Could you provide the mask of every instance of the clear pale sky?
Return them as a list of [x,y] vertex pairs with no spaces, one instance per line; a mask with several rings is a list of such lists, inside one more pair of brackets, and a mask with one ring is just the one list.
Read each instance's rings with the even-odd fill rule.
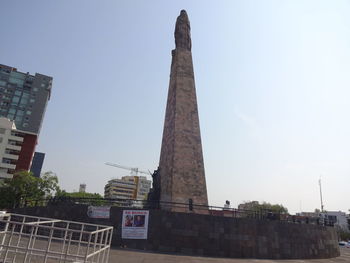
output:
[[69,191],[77,190],[80,183],[87,183],[87,191],[103,193],[104,184],[113,177],[128,175],[128,171],[106,166],[103,162],[113,162],[146,170],[154,170],[158,166],[170,69],[171,51],[175,47],[173,34],[176,18],[182,8],[187,10],[191,23],[194,66],[208,191],[210,204],[222,206],[229,199],[234,207],[243,201],[254,200],[284,204],[290,212],[311,211],[320,207],[318,181],[321,175],[325,209],[349,211],[350,160],[350,1],[281,1],[163,1],[103,1],[71,0],[51,1],[27,1],[5,0],[1,2],[0,31],[0,63],[15,67],[24,72],[47,74],[53,77],[53,89],[36,150],[47,153],[43,171],[53,171],[58,175],[61,187]]

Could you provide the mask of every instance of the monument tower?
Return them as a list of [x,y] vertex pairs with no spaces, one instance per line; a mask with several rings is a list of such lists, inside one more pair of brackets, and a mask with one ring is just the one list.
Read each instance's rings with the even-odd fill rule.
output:
[[[159,167],[160,201],[186,203],[193,202],[194,205],[208,205],[207,193],[202,148],[198,112],[195,86],[191,47],[190,23],[186,11],[182,10],[176,21],[175,32],[175,39],[176,49],[172,50],[172,58],[170,78],[163,134]],[[184,210],[165,205],[161,203],[161,208],[176,211]],[[199,212],[198,207],[194,206],[194,211]]]

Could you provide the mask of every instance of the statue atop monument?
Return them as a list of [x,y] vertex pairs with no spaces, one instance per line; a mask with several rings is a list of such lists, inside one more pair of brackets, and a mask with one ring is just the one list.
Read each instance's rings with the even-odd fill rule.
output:
[[188,17],[188,16],[185,10],[181,10],[180,14],[177,19],[174,33],[175,39],[176,48],[180,48],[185,49],[191,51],[191,42],[190,27],[190,23]]

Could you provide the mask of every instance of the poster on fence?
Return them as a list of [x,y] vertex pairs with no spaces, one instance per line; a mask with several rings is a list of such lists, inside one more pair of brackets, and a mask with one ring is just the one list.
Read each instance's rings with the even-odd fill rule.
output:
[[90,218],[102,218],[109,219],[110,217],[110,206],[90,206],[88,207],[88,211],[87,213]]
[[122,226],[122,238],[125,239],[147,239],[148,229],[149,210],[125,210],[123,211]]

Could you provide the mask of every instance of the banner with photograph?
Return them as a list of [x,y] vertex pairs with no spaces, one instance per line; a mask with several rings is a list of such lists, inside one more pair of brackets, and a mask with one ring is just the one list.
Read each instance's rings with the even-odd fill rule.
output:
[[88,207],[88,211],[87,213],[90,218],[102,218],[109,219],[110,217],[110,206],[90,206]]
[[122,238],[125,239],[147,239],[148,229],[149,211],[147,210],[124,210],[123,212],[122,225]]

